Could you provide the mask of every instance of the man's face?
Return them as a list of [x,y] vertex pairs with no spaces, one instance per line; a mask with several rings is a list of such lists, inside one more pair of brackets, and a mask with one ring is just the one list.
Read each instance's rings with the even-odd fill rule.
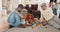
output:
[[18,10],[19,12],[23,11],[23,8],[20,8],[19,6]]
[[46,6],[43,6],[41,7],[43,11],[44,10],[46,9]]

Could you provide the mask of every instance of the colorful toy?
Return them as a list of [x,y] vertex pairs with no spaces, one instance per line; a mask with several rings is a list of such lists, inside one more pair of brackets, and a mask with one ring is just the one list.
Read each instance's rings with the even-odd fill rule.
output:
[[32,22],[32,28],[35,24],[35,22]]
[[32,26],[32,28],[40,27],[42,29],[43,28],[47,28],[46,24],[45,24],[42,22],[34,23],[33,21]]

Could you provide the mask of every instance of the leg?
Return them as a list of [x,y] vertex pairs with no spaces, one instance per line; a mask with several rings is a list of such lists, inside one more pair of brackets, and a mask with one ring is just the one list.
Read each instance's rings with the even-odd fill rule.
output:
[[60,12],[59,14],[59,20],[60,18]]
[[48,22],[47,20],[47,23],[55,28],[59,29],[60,27],[60,25],[53,20],[49,20]]
[[22,28],[26,28],[26,24],[20,24],[18,27]]
[[23,19],[21,23],[18,27],[23,28],[24,28],[26,27],[26,23]]
[[53,19],[56,23],[60,24],[60,19],[56,16],[54,16]]
[[14,27],[11,25],[10,24],[9,29]]

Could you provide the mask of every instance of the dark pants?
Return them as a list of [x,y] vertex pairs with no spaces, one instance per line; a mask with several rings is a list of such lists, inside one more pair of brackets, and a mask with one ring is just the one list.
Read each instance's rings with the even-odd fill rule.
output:
[[59,14],[59,19],[60,17],[60,12]]
[[12,24],[11,26],[10,24],[9,28],[13,28]]
[[54,14],[57,15],[57,9],[55,8],[53,9],[52,9]]

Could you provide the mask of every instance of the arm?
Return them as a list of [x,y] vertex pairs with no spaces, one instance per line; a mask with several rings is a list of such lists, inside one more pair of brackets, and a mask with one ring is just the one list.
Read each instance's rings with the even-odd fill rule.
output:
[[32,14],[32,21],[34,21],[34,16]]
[[41,16],[40,20],[41,22],[45,20],[42,13],[41,12]]
[[57,17],[59,17],[59,10],[57,10]]
[[41,21],[44,26],[47,24],[45,18],[44,19],[43,14],[41,18],[43,19]]
[[17,15],[15,15],[15,20],[16,22],[14,24],[15,27],[20,26],[18,25],[22,24],[21,18]]
[[27,13],[26,16],[25,21],[28,21],[28,17],[29,18]]

